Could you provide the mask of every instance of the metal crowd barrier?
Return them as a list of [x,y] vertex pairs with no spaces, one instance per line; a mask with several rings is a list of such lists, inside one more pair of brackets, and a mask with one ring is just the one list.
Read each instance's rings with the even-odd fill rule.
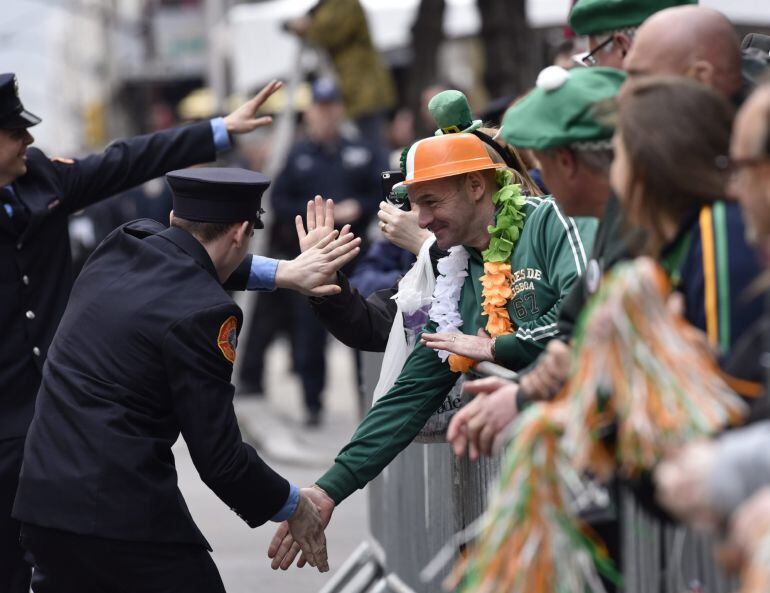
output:
[[[420,573],[452,537],[481,515],[486,505],[487,492],[499,470],[499,460],[485,459],[472,463],[466,458],[456,458],[447,443],[424,444],[413,443],[404,450],[368,488],[370,528],[371,536],[382,551],[384,571],[396,575],[413,593],[441,593],[441,584],[451,568],[451,563],[429,583],[421,582]],[[362,353],[362,372],[365,392],[370,399],[378,378],[382,358],[380,354]]]
[[680,526],[665,524],[638,504],[635,498],[628,490],[620,489],[620,507],[622,550],[622,568],[625,592],[634,593],[730,593],[738,590],[737,580],[727,578],[719,569],[714,558],[714,540]]
[[[450,562],[429,582],[423,582],[419,575],[454,535],[467,527],[484,512],[488,496],[499,470],[499,458],[484,458],[477,462],[455,457],[448,444],[425,444],[413,443],[398,456],[379,477],[368,485],[371,542],[362,544],[320,593],[441,593],[442,582],[452,569]],[[712,541],[683,528],[664,525],[640,506],[629,491],[621,489],[619,507],[621,519],[622,567],[625,593],[729,593],[737,589],[735,581],[727,580],[715,566]],[[381,354],[362,353],[362,373],[365,392],[370,399],[378,378],[381,360]]]

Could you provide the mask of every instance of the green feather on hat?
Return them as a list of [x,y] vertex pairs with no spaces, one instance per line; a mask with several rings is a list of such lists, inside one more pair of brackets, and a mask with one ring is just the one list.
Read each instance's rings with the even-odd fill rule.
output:
[[652,14],[667,8],[683,5],[698,4],[698,0],[578,0],[572,9],[569,18],[569,26],[579,35],[593,35],[637,27]]
[[436,136],[451,133],[470,132],[482,126],[482,120],[473,120],[469,103],[466,96],[458,90],[445,90],[432,97],[428,105],[428,109],[439,128],[435,133]]

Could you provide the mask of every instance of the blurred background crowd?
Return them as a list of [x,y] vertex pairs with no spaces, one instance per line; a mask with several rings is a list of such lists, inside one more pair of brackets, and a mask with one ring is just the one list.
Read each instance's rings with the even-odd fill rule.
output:
[[[221,164],[265,171],[275,179],[267,204],[268,231],[258,237],[264,253],[280,258],[297,254],[293,218],[316,193],[335,200],[337,222],[352,223],[355,234],[381,239],[373,223],[380,199],[380,171],[397,168],[401,149],[436,129],[426,104],[436,93],[452,87],[468,95],[474,115],[495,126],[509,104],[532,87],[536,74],[546,65],[577,66],[576,55],[587,50],[587,42],[566,26],[571,0],[413,0],[394,2],[375,0],[272,0],[249,2],[221,0],[12,0],[5,8],[0,55],[7,68],[17,72],[29,110],[45,114],[45,125],[35,130],[36,146],[52,154],[73,158],[103,148],[111,139],[150,132],[228,112],[274,77],[288,83],[262,108],[266,114],[283,115],[281,123],[240,138]],[[258,295],[237,384],[241,393],[262,394],[265,353],[276,335],[290,339],[293,369],[302,381],[308,424],[320,423],[321,396],[325,383],[325,332],[299,295]],[[90,208],[70,220],[76,270],[113,227],[143,216],[166,222],[172,199],[168,187],[159,178]],[[756,2],[713,0],[703,3],[723,11],[742,33],[770,28],[770,8]],[[383,268],[377,252],[354,284],[365,296],[392,283],[403,270]]]
[[[294,217],[305,214],[308,200],[317,194],[334,200],[337,225],[348,224],[363,239],[362,254],[343,271],[364,298],[393,285],[414,262],[423,238],[412,248],[396,240],[392,246],[380,230],[383,171],[400,169],[403,148],[433,133],[437,126],[427,104],[440,91],[459,88],[468,97],[473,114],[489,126],[499,127],[506,109],[534,87],[538,72],[552,64],[567,69],[596,65],[596,56],[619,62],[600,64],[620,68],[634,34],[616,31],[603,45],[581,38],[566,25],[572,0],[270,0],[247,2],[219,0],[6,0],[0,32],[0,63],[18,75],[26,108],[45,117],[45,123],[34,129],[35,145],[53,156],[73,158],[102,149],[110,140],[159,130],[228,113],[272,79],[283,79],[285,85],[264,104],[261,114],[274,116],[275,123],[234,139],[234,147],[219,164],[263,171],[274,180],[264,201],[266,229],[254,238],[256,252],[287,260],[299,254]],[[324,400],[333,386],[327,358],[328,333],[305,297],[285,290],[250,295],[241,303],[247,314],[234,380],[238,395],[255,399],[267,395],[269,353],[277,338],[289,343],[287,365],[299,381],[304,407],[293,410],[294,418],[313,428],[324,424]],[[167,224],[172,194],[163,179],[157,179],[90,207],[69,219],[76,270],[109,232],[124,222],[146,216]],[[770,34],[770,3],[754,0],[704,0],[699,4],[719,10],[732,22],[741,38],[748,33]],[[549,192],[527,151],[522,151],[523,169],[530,169],[533,194]],[[653,218],[670,205],[661,193],[659,203],[638,215]],[[702,112],[692,124],[702,130],[715,121]],[[361,361],[353,363],[360,395],[364,393]],[[677,155],[673,148],[668,163],[676,173]],[[672,35],[688,35],[686,26]],[[351,349],[344,356],[360,357]]]

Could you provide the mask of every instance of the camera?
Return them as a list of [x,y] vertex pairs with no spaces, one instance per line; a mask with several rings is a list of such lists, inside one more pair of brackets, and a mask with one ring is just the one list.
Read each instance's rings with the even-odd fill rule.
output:
[[390,204],[402,210],[407,211],[411,209],[407,193],[406,187],[402,185],[397,185],[403,182],[405,178],[402,172],[398,171],[382,171],[381,176],[382,198]]

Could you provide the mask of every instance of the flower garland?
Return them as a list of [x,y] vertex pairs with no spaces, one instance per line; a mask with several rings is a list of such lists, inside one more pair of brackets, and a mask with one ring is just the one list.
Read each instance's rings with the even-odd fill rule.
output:
[[[523,228],[525,216],[523,209],[526,200],[521,194],[519,185],[513,183],[513,173],[507,169],[497,170],[496,179],[499,189],[491,198],[497,209],[496,224],[488,226],[488,231],[491,236],[489,246],[482,254],[485,272],[480,278],[483,299],[482,306],[483,314],[488,317],[486,331],[492,337],[509,334],[514,330],[506,307],[512,296],[511,283],[513,279],[510,264],[510,257]],[[451,247],[448,255],[438,262],[439,277],[436,282],[429,318],[437,324],[437,333],[448,332],[459,333],[463,322],[459,312],[459,299],[467,270],[469,255],[463,246]],[[477,362],[473,359],[439,350],[438,355],[442,361],[448,361],[452,372],[466,372]]]

